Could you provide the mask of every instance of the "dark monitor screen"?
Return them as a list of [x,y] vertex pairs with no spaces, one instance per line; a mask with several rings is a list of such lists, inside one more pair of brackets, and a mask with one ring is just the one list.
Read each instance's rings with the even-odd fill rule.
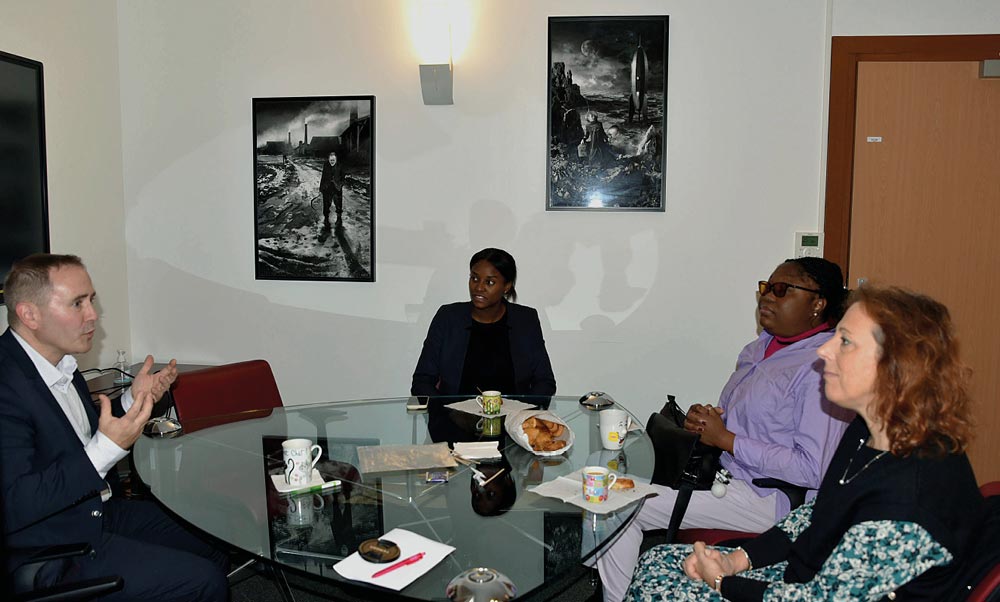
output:
[[49,244],[47,202],[42,63],[0,51],[0,287],[13,262],[20,258],[36,252],[48,252]]

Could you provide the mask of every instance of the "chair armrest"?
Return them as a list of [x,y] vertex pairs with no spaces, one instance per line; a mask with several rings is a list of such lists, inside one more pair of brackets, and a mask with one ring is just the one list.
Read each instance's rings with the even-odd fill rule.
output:
[[752,480],[753,484],[759,487],[776,489],[784,493],[789,500],[791,509],[794,509],[800,506],[805,502],[805,498],[808,488],[800,486],[775,478],[757,478]]
[[39,591],[21,595],[16,598],[17,602],[63,602],[88,600],[123,589],[124,579],[119,576],[111,576],[75,582],[63,585],[59,585]]
[[21,559],[23,564],[48,561],[90,554],[92,550],[91,546],[85,542],[74,543],[40,547],[22,548],[16,548],[11,551],[13,557]]
[[102,577],[81,582],[75,582],[37,590],[35,582],[37,575],[43,568],[57,562],[60,571],[69,566],[70,558],[86,555],[92,553],[92,547],[86,542],[48,546],[28,547],[15,547],[7,549],[11,585],[18,601],[26,600],[37,601],[77,599],[69,596],[70,592],[75,592],[78,584],[82,584],[85,590],[100,593],[116,591],[122,587],[123,582],[119,583],[116,576]]

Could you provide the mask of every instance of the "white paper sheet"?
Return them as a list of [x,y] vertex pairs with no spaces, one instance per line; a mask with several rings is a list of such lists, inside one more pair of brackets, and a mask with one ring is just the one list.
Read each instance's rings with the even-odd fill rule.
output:
[[493,441],[471,442],[456,442],[454,445],[454,453],[466,459],[472,460],[500,458],[501,454],[498,448],[500,442],[495,440]]
[[612,490],[607,500],[600,503],[587,502],[583,499],[582,486],[582,468],[568,475],[559,477],[536,486],[528,490],[543,496],[556,498],[584,509],[599,514],[605,514],[620,509],[649,495],[657,495],[656,490],[646,482],[642,482],[631,476],[636,486],[630,490]]
[[[453,551],[454,547],[434,541],[409,531],[397,528],[390,531],[380,538],[392,541],[400,547],[400,555],[397,560],[389,563],[375,563],[364,560],[357,551],[333,566],[334,570],[345,578],[364,582],[399,591],[427,572]],[[371,577],[377,572],[421,552],[426,554],[421,560],[411,565],[403,566],[377,578]]]
[[516,400],[503,398],[500,414],[485,415],[475,398],[449,404],[444,406],[478,416],[491,417],[505,416],[517,411],[534,408],[536,406]]

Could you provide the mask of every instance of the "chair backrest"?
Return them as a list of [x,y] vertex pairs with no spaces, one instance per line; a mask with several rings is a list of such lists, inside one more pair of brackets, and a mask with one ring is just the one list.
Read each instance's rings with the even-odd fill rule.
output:
[[[239,417],[240,413],[267,414],[274,409],[283,405],[271,368],[266,360],[252,360],[229,364],[178,374],[172,389],[177,416],[187,432],[212,425],[240,420],[251,416]],[[207,420],[216,417],[220,420]]]
[[969,555],[966,565],[961,572],[959,587],[973,587],[965,601],[969,602],[992,602],[1000,600],[1000,480],[981,485],[980,490],[985,498],[986,510],[984,523],[978,531],[977,542]]

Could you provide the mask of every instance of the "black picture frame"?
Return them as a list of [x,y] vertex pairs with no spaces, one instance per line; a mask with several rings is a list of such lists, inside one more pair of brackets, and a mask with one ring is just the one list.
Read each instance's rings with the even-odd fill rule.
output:
[[666,183],[666,132],[669,16],[550,17],[548,25],[548,111],[546,177],[546,210],[621,211],[665,211]]
[[[375,97],[371,95],[344,96],[253,98],[252,103],[254,140],[255,276],[257,280],[297,280],[375,282],[375,234],[374,189]],[[337,155],[337,166],[332,168],[328,165],[330,153]],[[337,204],[338,190],[341,196],[341,205]]]
[[0,163],[0,263],[0,303],[3,302],[3,282],[14,261],[36,252],[50,251],[45,135],[43,66],[41,62],[0,51]]

